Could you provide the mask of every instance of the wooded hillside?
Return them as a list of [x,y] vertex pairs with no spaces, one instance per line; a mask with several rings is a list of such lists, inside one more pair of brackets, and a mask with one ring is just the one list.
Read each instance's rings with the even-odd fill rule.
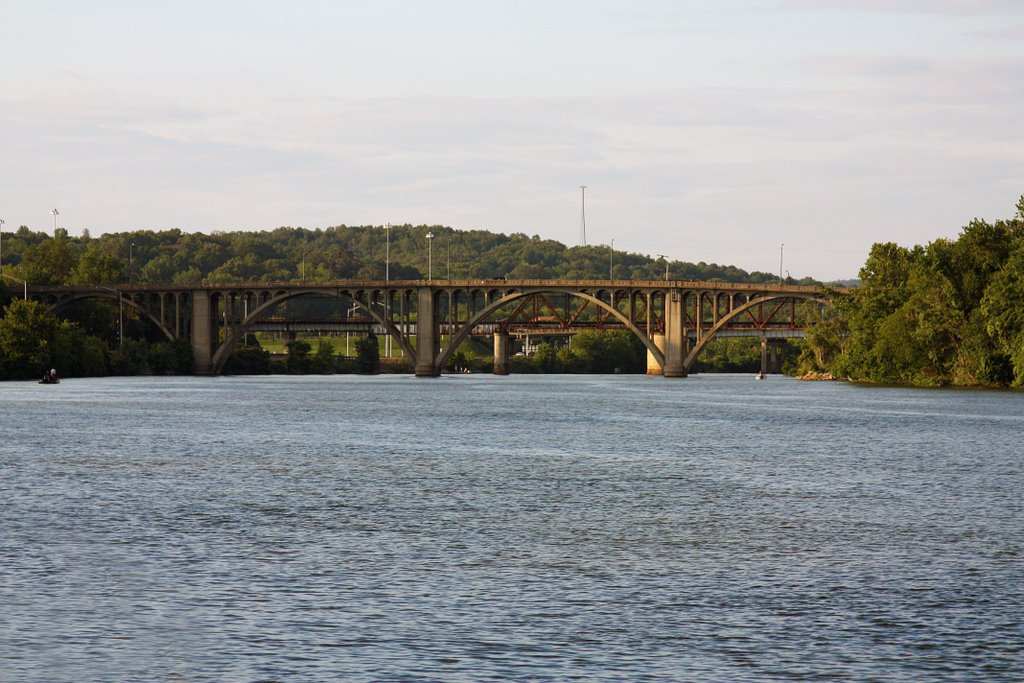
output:
[[[223,282],[358,279],[383,279],[385,275],[385,229],[379,226],[342,226],[312,230],[286,227],[261,232],[185,233],[179,230],[126,232],[92,237],[70,237],[59,228],[55,237],[23,227],[3,235],[3,264],[9,274],[33,284],[111,284],[123,282],[195,284]],[[461,231],[442,226],[402,226],[390,228],[390,278],[425,278],[429,272],[427,233],[435,235],[430,246],[433,278],[608,278],[610,264],[615,278],[658,279],[665,277],[666,260],[616,250],[611,260],[608,246],[569,247],[559,242],[519,233],[504,235],[479,230]],[[769,282],[777,280],[777,274],[745,271],[732,266],[674,261],[667,264],[672,279],[722,280],[732,282]],[[811,279],[789,282],[812,283]]]

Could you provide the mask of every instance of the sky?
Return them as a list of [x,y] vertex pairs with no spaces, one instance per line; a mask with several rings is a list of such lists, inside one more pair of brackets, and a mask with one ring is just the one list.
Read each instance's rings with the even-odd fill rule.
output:
[[1024,188],[1024,5],[1022,0],[536,0],[220,1],[0,1],[0,215],[6,232],[23,225],[50,232],[55,220],[71,234],[174,229],[203,232],[345,225],[424,224],[532,235],[579,244],[585,184],[586,242],[632,252],[829,280],[855,277],[873,243],[890,241],[909,246],[956,235],[972,219],[1011,218]]

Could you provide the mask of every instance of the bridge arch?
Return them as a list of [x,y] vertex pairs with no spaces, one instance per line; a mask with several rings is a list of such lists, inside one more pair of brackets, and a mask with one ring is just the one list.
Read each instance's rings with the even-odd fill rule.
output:
[[176,338],[174,333],[157,317],[145,306],[131,297],[115,291],[108,292],[104,291],[94,292],[75,293],[61,298],[54,302],[47,305],[53,313],[59,313],[73,304],[92,299],[109,299],[136,310],[146,319],[153,323],[168,340],[172,341]]
[[550,288],[538,287],[522,288],[503,291],[493,289],[488,293],[494,296],[490,302],[468,319],[455,334],[451,336],[446,347],[441,350],[435,361],[435,367],[438,371],[446,365],[448,360],[461,343],[469,337],[474,327],[482,323],[495,312],[504,306],[516,300],[537,294],[564,294],[586,300],[602,309],[614,317],[639,339],[660,365],[664,366],[664,355],[647,335],[636,326],[633,322],[614,307],[597,296],[600,292],[590,293],[586,291],[554,287]]
[[704,332],[687,355],[684,361],[684,371],[688,374],[694,365],[699,354],[711,340],[715,338],[718,332],[728,325],[737,317],[757,306],[773,301],[782,301],[798,299],[804,302],[814,302],[833,308],[832,301],[820,295],[795,293],[780,293],[751,298],[722,317],[708,330]]
[[411,362],[415,362],[415,352],[411,345],[396,326],[386,319],[383,313],[374,310],[374,295],[380,291],[389,296],[388,290],[376,290],[370,293],[367,289],[326,291],[320,287],[294,290],[278,290],[268,296],[261,296],[257,299],[261,301],[237,326],[233,326],[223,342],[218,346],[211,359],[211,372],[215,375],[219,374],[238,342],[245,337],[252,325],[257,322],[272,309],[289,300],[312,296],[322,297],[331,296],[350,302],[364,312],[376,323],[383,327],[389,336],[397,340],[404,356]]

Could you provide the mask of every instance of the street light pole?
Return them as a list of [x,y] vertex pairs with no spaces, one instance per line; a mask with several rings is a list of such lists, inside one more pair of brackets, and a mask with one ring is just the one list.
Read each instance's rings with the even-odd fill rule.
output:
[[613,280],[613,267],[614,245],[614,238],[611,239],[609,258],[609,280]]
[[57,217],[59,213],[58,209],[54,208],[51,212],[54,218],[54,236],[56,239],[57,221]]
[[581,193],[581,207],[580,240],[580,246],[586,246],[586,231],[585,208],[585,193],[586,185],[580,185]]
[[22,279],[11,276],[0,272],[0,276],[8,279],[14,281],[23,283],[23,292],[24,300],[27,301],[28,300],[27,293],[27,281]]
[[783,284],[783,279],[782,275],[783,271],[783,256],[784,242],[780,246],[780,262],[779,277],[780,285]]
[[657,257],[665,260],[665,281],[668,281],[669,277],[669,263],[667,259],[666,255],[658,254]]
[[2,219],[0,219],[0,272],[2,272],[2,232],[3,226],[5,221]]
[[[385,223],[386,245],[385,281],[389,283],[389,266],[390,258],[389,254],[390,246],[390,223]],[[385,322],[390,324],[390,292],[385,287],[385,302],[384,306],[385,312]],[[390,332],[386,330],[387,333],[385,341],[385,354],[389,359],[392,353],[391,338]]]
[[432,281],[432,241],[435,235],[431,232],[429,232],[425,235],[428,241],[428,281]]

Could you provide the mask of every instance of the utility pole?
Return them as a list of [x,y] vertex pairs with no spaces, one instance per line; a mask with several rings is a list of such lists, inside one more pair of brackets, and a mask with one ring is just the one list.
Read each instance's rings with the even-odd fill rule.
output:
[[669,281],[669,263],[667,259],[666,255],[661,254],[657,254],[657,257],[665,260],[665,281]]
[[581,217],[580,240],[580,246],[586,246],[586,232],[585,209],[585,195],[586,185],[580,185],[581,191]]

